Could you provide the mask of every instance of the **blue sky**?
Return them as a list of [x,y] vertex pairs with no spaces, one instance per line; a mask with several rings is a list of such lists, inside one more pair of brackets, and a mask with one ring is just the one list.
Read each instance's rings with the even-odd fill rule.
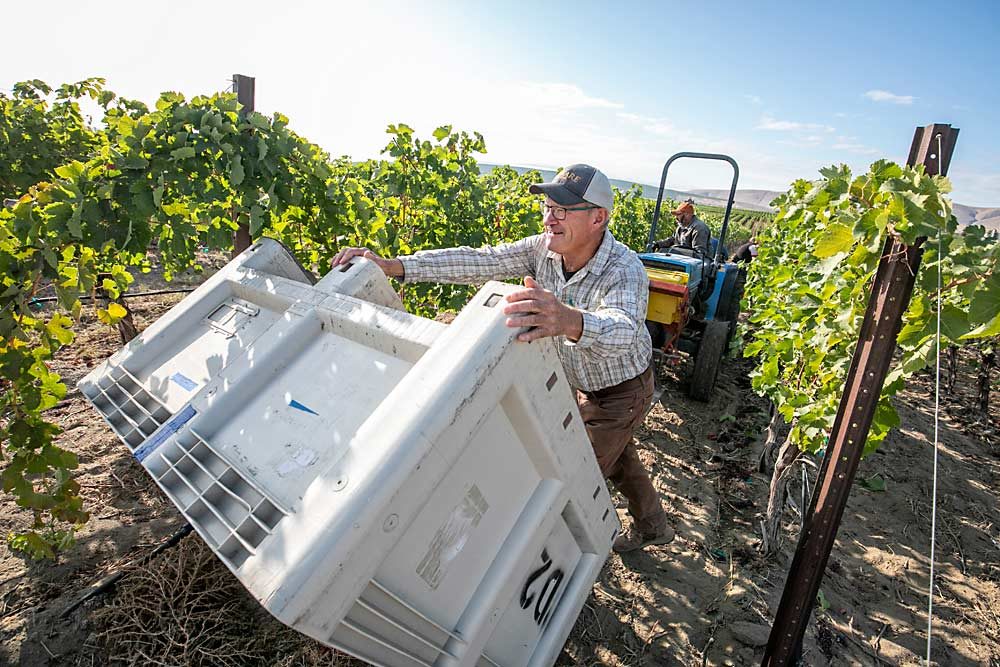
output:
[[[975,206],[1000,206],[1000,45],[1000,2],[961,2],[946,9],[928,2],[748,3],[648,2],[636,3],[400,2],[178,2],[49,2],[41,24],[36,4],[15,3],[6,9],[6,25],[26,27],[6,32],[0,87],[35,76],[54,83],[102,75],[114,91],[150,102],[163,90],[178,90],[188,95],[221,91],[234,71],[257,77],[257,109],[288,114],[294,129],[336,155],[375,157],[386,142],[385,125],[406,121],[426,137],[440,123],[484,133],[489,150],[483,161],[552,167],[582,161],[598,165],[613,178],[656,183],[665,158],[680,150],[727,152],[741,164],[741,187],[784,190],[795,177],[813,178],[822,165],[845,162],[860,170],[881,156],[903,161],[916,126],[945,121],[962,129],[950,171],[956,201]],[[729,178],[721,167],[679,163],[668,184],[678,188],[727,187]]]

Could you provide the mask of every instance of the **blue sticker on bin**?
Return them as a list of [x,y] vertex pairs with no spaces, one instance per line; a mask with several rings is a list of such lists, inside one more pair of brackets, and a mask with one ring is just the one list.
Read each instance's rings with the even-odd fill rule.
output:
[[195,410],[192,406],[188,405],[169,420],[150,438],[141,445],[134,453],[136,459],[141,462],[164,442],[173,435],[186,423],[197,414]]
[[197,383],[179,372],[175,372],[169,379],[187,391],[192,391],[197,387]]
[[290,399],[288,403],[289,406],[302,411],[318,416],[318,413],[296,400]]

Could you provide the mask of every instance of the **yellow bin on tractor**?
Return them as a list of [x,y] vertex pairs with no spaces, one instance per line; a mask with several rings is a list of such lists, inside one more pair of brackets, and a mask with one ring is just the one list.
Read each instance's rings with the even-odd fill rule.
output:
[[688,275],[682,272],[656,268],[647,266],[646,271],[650,281],[648,306],[646,319],[663,325],[668,337],[667,344],[660,347],[667,347],[675,343],[687,321],[689,304]]

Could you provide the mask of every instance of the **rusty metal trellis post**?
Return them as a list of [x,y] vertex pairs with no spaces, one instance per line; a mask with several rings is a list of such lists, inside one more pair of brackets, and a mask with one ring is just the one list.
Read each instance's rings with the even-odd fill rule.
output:
[[[255,110],[255,78],[238,74],[233,74],[233,90],[237,95],[237,99],[241,106],[240,114],[241,118],[248,112]],[[235,257],[249,247],[252,241],[249,228],[246,224],[241,223],[234,233],[234,248],[231,257]]]
[[[921,258],[923,238],[919,238],[911,247],[889,237],[886,242],[875,276],[872,291],[827,448],[765,651],[762,667],[793,665],[799,658],[802,640],[836,536],[894,350],[902,316],[908,306]],[[917,128],[907,161],[909,165],[923,164],[929,174],[946,174],[959,130],[944,123]]]

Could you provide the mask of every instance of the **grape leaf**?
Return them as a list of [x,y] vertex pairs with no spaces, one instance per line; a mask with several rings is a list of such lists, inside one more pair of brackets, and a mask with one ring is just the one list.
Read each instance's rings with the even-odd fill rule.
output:
[[849,252],[854,242],[853,234],[850,228],[842,224],[831,224],[817,242],[813,254],[817,257],[823,259],[831,257],[839,253],[845,253]]

